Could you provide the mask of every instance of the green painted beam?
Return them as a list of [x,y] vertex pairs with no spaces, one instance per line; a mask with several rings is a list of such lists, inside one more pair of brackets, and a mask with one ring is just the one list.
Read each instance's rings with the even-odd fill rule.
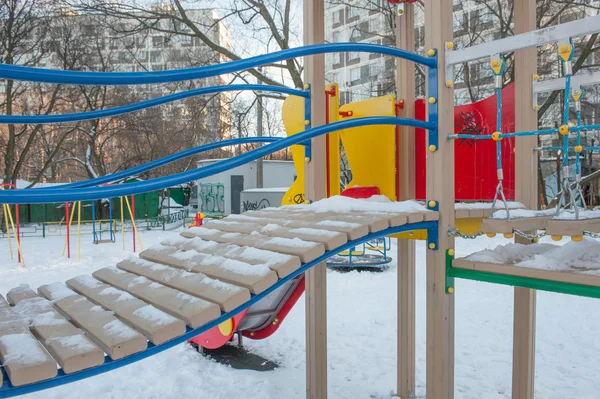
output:
[[471,270],[465,269],[461,269],[447,266],[447,276],[450,277],[486,282],[511,286],[515,286],[539,290],[593,298],[600,298],[600,287],[576,284],[524,277]]

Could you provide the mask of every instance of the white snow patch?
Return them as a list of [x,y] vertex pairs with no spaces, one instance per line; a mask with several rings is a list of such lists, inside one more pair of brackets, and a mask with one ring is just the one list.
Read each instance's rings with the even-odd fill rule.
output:
[[216,266],[219,268],[230,271],[235,273],[244,275],[261,276],[267,275],[270,271],[269,267],[263,264],[253,265],[238,260],[230,259],[219,256],[211,256],[206,257],[201,263],[202,265],[211,266]]
[[[578,220],[592,219],[596,219],[600,218],[600,210],[580,210],[578,216]],[[564,210],[560,210],[562,211],[552,219],[558,220],[576,220],[576,216],[575,212],[569,209]]]
[[332,212],[388,212],[392,213],[417,212],[432,212],[423,205],[413,200],[395,202],[382,195],[376,195],[366,199],[356,199],[338,195],[317,201],[309,205],[307,204],[295,205],[277,208],[266,208],[272,211],[276,211],[299,210],[319,213]]
[[133,312],[133,315],[152,322],[160,326],[164,326],[177,321],[177,319],[170,315],[158,309],[151,305],[147,305],[140,308]]
[[5,346],[4,361],[4,365],[13,364],[26,365],[30,365],[46,361],[48,357],[46,353],[35,338],[30,333],[20,333],[18,334],[9,334],[0,336],[0,345]]
[[93,289],[101,287],[105,285],[99,281],[91,276],[87,275],[82,275],[72,279],[76,282],[89,289]]
[[53,301],[58,301],[67,297],[72,296],[79,295],[62,283],[56,282],[47,285],[46,287],[48,291],[50,297],[49,299]]
[[[553,216],[556,212],[556,209],[550,208],[551,209],[539,210],[521,209],[509,210],[510,219],[528,218],[543,217]],[[493,219],[507,219],[507,215],[506,210],[500,209],[502,206],[502,204],[497,204],[497,209],[492,216]]]
[[345,228],[357,228],[361,227],[361,224],[356,223],[339,221],[329,220],[325,220],[316,223],[316,226],[330,227]]
[[201,226],[199,227],[193,227],[189,230],[191,233],[203,235],[217,235],[221,234],[221,231],[213,229],[206,228]]
[[338,235],[339,233],[331,231],[309,228],[296,228],[298,229],[294,229],[290,230],[290,233],[301,234],[314,235],[319,236],[330,237],[334,237]]
[[[482,209],[486,210],[491,210],[491,202],[459,202],[455,204],[455,210],[478,210]],[[507,205],[509,209],[513,209],[526,208],[522,203],[515,201],[507,201]],[[495,208],[498,209],[503,208],[504,204],[501,202],[497,202]]]
[[275,237],[268,240],[266,244],[278,245],[299,248],[313,248],[316,244],[313,242],[302,240],[298,238],[289,238]]
[[199,302],[201,299],[185,293],[183,292],[178,292],[176,296],[178,298],[182,300],[186,303],[189,304]]
[[268,224],[261,228],[260,232],[272,232],[280,229],[282,227],[279,225],[271,223]]
[[168,246],[178,247],[182,245],[188,241],[189,239],[175,235],[174,236],[166,238],[160,242],[161,245]]
[[93,351],[98,348],[93,344],[86,338],[84,334],[78,334],[74,335],[61,337],[53,337],[47,340],[46,343],[56,342],[64,347],[68,347],[80,353],[83,352],[89,352]]
[[240,237],[242,235],[239,233],[232,232],[228,233],[223,233],[221,237],[227,239],[236,239]]
[[128,285],[128,287],[130,287],[141,284],[147,284],[150,280],[143,276],[139,276],[133,279],[132,279]]
[[232,255],[235,254],[250,261],[259,261],[268,265],[271,265],[280,263],[284,263],[294,258],[290,255],[283,254],[276,252],[250,247],[239,247],[231,252]]
[[184,261],[188,261],[198,255],[198,252],[194,251],[186,251],[180,250],[172,254],[173,258]]
[[198,251],[199,252],[211,252],[217,248],[220,244],[216,242],[204,240],[198,237],[196,237],[191,240],[191,244],[194,250]]
[[98,295],[103,296],[118,295],[117,299],[115,300],[118,302],[136,299],[132,295],[124,291],[117,289],[113,287],[107,287],[98,293]]
[[104,325],[103,327],[107,334],[108,334],[122,338],[132,338],[137,337],[138,333],[130,327],[125,324],[119,320],[114,320]]

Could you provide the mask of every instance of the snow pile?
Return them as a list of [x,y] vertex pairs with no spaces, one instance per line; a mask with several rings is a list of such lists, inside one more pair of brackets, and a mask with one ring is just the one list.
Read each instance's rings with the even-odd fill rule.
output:
[[580,242],[571,241],[563,246],[551,244],[546,244],[526,245],[513,243],[497,247],[492,250],[483,250],[470,255],[465,258],[467,261],[512,265],[520,267],[548,270],[561,271],[571,271],[575,270],[586,271],[600,271],[600,243],[594,239],[585,238]]
[[266,276],[270,271],[269,266],[262,264],[252,265],[244,262],[219,256],[207,256],[201,263],[202,265],[213,266],[239,274],[253,276]]
[[195,234],[208,235],[217,235],[221,233],[219,230],[211,229],[203,227],[199,226],[201,227],[193,227],[189,229],[190,232]]
[[[491,202],[456,202],[455,205],[455,210],[478,210],[482,209],[486,210],[491,210]],[[515,201],[507,201],[507,205],[509,209],[513,209],[526,208],[522,203]],[[501,202],[496,202],[496,209],[503,208],[504,204]]]
[[376,212],[399,213],[426,212],[431,212],[423,205],[411,200],[395,202],[382,195],[376,195],[366,199],[357,199],[338,195],[323,199],[310,204],[304,204],[294,205],[276,208],[266,208],[263,210],[274,211],[281,211],[310,210],[310,212],[322,213],[331,212]]
[[51,301],[58,301],[67,297],[77,295],[75,292],[70,289],[62,283],[57,282],[47,285],[46,287],[49,293]]
[[[600,210],[580,210],[578,214],[578,219],[582,220],[589,219],[596,219],[600,218]],[[558,220],[576,220],[576,216],[574,211],[570,209],[564,209],[566,210],[561,210],[561,212],[552,219]]]
[[260,232],[263,233],[271,232],[279,230],[281,227],[282,226],[272,223],[270,223],[261,228]]
[[361,224],[348,222],[338,221],[329,220],[325,220],[316,223],[316,226],[330,227],[345,228],[357,228],[361,227]]
[[303,249],[312,248],[316,245],[314,242],[307,241],[297,238],[289,238],[275,237],[270,239],[265,243],[267,244],[284,246],[288,247],[301,248]]
[[238,247],[233,249],[225,254],[227,256],[239,256],[250,261],[257,261],[263,263],[267,265],[272,265],[287,262],[293,258],[292,256],[276,252],[250,247]]
[[119,320],[114,320],[104,325],[104,330],[110,335],[116,336],[122,338],[135,338],[138,334],[136,331]]
[[151,305],[146,305],[134,311],[133,315],[142,319],[147,320],[160,326],[165,326],[175,322],[179,320],[174,317],[158,309]]
[[76,282],[89,289],[93,289],[98,288],[103,286],[104,284],[89,275],[82,275],[72,279]]
[[48,359],[46,352],[41,348],[36,339],[29,333],[20,333],[18,334],[9,334],[0,336],[0,345],[5,346],[5,352],[3,357],[5,365],[13,363],[23,365],[29,365],[43,362]]
[[309,228],[296,228],[298,229],[294,229],[290,230],[290,233],[299,234],[303,234],[320,236],[327,237],[334,237],[338,235],[339,233],[331,231]]
[[47,340],[47,344],[50,344],[52,342],[57,342],[64,347],[68,347],[81,352],[86,351],[84,352],[94,351],[96,348],[85,336],[84,334],[76,334],[76,335],[60,337],[53,337]]
[[[539,210],[520,209],[510,210],[509,215],[511,219],[527,218],[544,217],[549,217],[554,216],[556,212],[556,208],[549,208],[551,209]],[[492,216],[493,219],[507,219],[507,215],[506,210],[502,209],[503,205],[500,201],[495,208],[500,210],[494,212]]]

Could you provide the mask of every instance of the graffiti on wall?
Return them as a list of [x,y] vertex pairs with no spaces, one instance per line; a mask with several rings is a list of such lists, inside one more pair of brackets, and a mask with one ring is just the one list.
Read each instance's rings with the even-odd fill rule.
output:
[[224,183],[200,183],[198,190],[198,205],[200,212],[210,216],[216,216],[223,215],[225,211],[224,190]]
[[257,201],[243,201],[242,208],[243,208],[243,212],[253,210],[257,210],[267,208],[271,206],[269,200],[265,198],[264,198]]

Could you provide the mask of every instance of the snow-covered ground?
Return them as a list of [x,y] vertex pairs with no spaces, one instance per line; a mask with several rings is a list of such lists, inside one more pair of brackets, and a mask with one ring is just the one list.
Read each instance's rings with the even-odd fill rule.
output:
[[[183,345],[129,366],[79,382],[26,396],[35,399],[72,398],[161,398],[199,398],[216,399],[236,397],[251,399],[305,399],[304,303],[301,299],[277,333],[263,341],[244,340],[249,350],[280,363],[280,368],[271,372],[240,371],[215,363]],[[395,388],[396,330],[396,269],[393,263],[392,268],[384,273],[328,272],[329,397],[335,399],[389,399]],[[536,397],[545,399],[560,398],[596,399],[600,390],[600,339],[600,318],[594,309],[598,302],[592,299],[540,292],[537,300]],[[476,282],[456,280],[456,398],[484,399],[491,398],[510,398],[512,342],[512,288]],[[0,240],[0,294],[24,282],[35,288],[46,283],[65,280],[115,263],[132,254],[121,250],[120,240],[115,244],[92,245],[90,236],[82,236],[82,262],[61,257],[63,243],[60,237],[24,239],[23,248],[27,270],[10,260],[6,240]],[[417,245],[417,398],[425,398],[425,282],[424,245],[420,241]],[[476,240],[457,242],[457,257],[509,242],[501,237],[491,239],[484,237]],[[151,231],[140,234],[145,248],[176,232]],[[131,236],[125,241],[130,249]],[[76,259],[75,239],[72,251]]]

